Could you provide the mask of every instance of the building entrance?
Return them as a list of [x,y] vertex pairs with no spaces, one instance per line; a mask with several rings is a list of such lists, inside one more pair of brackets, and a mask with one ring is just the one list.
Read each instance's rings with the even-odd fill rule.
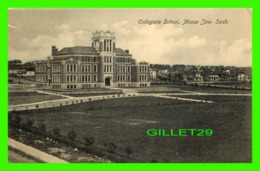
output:
[[105,86],[110,86],[110,84],[111,78],[107,77],[106,79],[105,77]]

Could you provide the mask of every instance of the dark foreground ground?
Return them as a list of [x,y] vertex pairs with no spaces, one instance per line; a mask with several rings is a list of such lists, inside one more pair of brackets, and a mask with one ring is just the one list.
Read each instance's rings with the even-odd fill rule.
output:
[[38,163],[39,161],[29,156],[22,153],[21,152],[11,148],[8,148],[8,162],[13,163]]
[[[84,138],[88,136],[93,136],[95,140],[94,146],[105,148],[105,144],[112,142],[117,146],[116,152],[126,156],[125,148],[130,145],[133,149],[133,154],[129,156],[139,162],[252,162],[251,152],[252,148],[251,143],[251,115],[252,111],[251,102],[251,97],[227,97],[217,96],[218,101],[212,104],[204,103],[189,103],[182,101],[170,99],[150,97],[134,97],[122,99],[115,99],[91,102],[60,107],[58,108],[25,111],[19,114],[22,118],[22,122],[26,123],[29,118],[35,121],[34,125],[41,123],[45,123],[48,131],[52,131],[55,126],[61,129],[61,135],[66,136],[70,130],[74,130],[77,134],[77,140],[84,142]],[[186,136],[188,137],[149,137],[145,132],[151,128],[172,129],[187,128],[194,128],[211,129],[215,132],[209,137]],[[9,114],[14,116],[15,114]]]

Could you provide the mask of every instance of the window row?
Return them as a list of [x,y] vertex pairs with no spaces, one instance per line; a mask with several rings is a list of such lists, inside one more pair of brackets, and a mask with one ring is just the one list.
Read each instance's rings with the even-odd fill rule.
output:
[[55,83],[60,83],[61,81],[61,75],[57,74],[53,74],[55,75],[52,75],[52,82]]
[[47,70],[47,66],[45,65],[36,65],[36,72],[46,72]]
[[112,63],[112,56],[105,56],[104,59],[104,63]]
[[131,82],[131,75],[130,74],[126,75],[120,74],[121,75],[117,75],[117,82]]
[[140,84],[140,87],[147,87],[147,84]]
[[47,78],[45,74],[37,74],[36,77],[36,82],[47,82]]
[[52,72],[60,72],[61,70],[61,65],[55,65],[57,64],[53,65],[52,66]]
[[112,72],[112,65],[104,65],[104,72]]
[[148,66],[139,66],[139,72],[143,73],[147,73],[148,71]]
[[66,78],[66,82],[69,83],[76,83],[77,81],[77,75],[67,75]]
[[131,71],[131,66],[129,65],[118,65],[117,68],[117,73],[130,73]]
[[131,86],[130,82],[129,84],[118,84],[118,87],[126,87],[126,86],[130,87]]
[[126,57],[122,58],[118,57],[117,59],[116,57],[116,62],[119,63],[130,63],[131,62],[131,58],[124,58]]
[[82,62],[98,62],[97,59],[97,57],[82,57]]
[[145,81],[146,83],[147,79],[147,75],[145,74],[141,74],[143,75],[139,75],[139,81]]
[[67,89],[76,89],[76,85],[67,85]]
[[61,89],[61,85],[52,85],[52,88],[57,89]]
[[112,45],[113,47],[112,40],[104,39],[104,51],[111,52],[112,52],[113,48]]
[[77,65],[75,64],[67,64],[66,68],[67,66],[67,72],[75,72],[73,73],[77,72]]
[[81,82],[97,82],[97,75],[93,75],[93,77],[92,79],[92,75],[81,75]]
[[93,65],[93,66],[89,64],[82,64],[81,67],[81,72],[85,73],[88,72],[89,73],[93,71],[93,72],[97,72],[97,65]]

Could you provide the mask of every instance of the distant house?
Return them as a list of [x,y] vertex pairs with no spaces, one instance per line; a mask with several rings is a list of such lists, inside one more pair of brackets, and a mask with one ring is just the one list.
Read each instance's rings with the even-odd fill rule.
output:
[[8,67],[8,74],[11,75],[18,76],[27,77],[31,77],[35,76],[35,70],[34,66],[20,65],[12,65]]
[[174,72],[172,76],[173,77],[173,81],[180,82],[184,82],[188,81],[188,73],[185,69],[181,68],[183,69],[180,69]]
[[150,79],[155,80],[157,77],[156,73],[156,69],[150,69]]
[[218,72],[214,71],[216,69],[212,68],[204,68],[202,73],[203,77],[203,81],[206,82],[218,82],[220,81],[220,77]]
[[202,77],[203,68],[200,66],[192,66],[191,68],[190,66],[188,80],[192,82],[203,82],[203,75]]
[[220,79],[219,75],[212,73],[210,74],[208,74],[204,76],[204,81],[207,82],[219,82],[220,80]]
[[160,69],[162,70],[157,70],[157,75],[162,78],[167,78],[168,74],[168,70],[170,69]]
[[238,73],[237,78],[238,81],[244,81],[245,79],[245,75],[242,71],[241,73]]

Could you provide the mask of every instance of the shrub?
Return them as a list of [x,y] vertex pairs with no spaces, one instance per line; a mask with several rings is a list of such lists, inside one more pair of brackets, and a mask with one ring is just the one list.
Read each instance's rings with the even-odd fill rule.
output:
[[75,131],[73,130],[71,130],[68,134],[68,138],[73,141],[76,139],[77,135]]
[[106,150],[110,153],[114,153],[117,147],[113,142],[111,142],[105,145],[106,146]]
[[127,145],[125,149],[125,151],[127,155],[128,159],[132,153],[133,155],[133,151],[134,151],[132,146],[131,145]]
[[53,129],[53,134],[57,136],[59,136],[61,131],[60,128],[56,127]]
[[94,137],[90,136],[91,137],[88,137],[85,139],[86,143],[86,145],[92,145],[94,142]]

